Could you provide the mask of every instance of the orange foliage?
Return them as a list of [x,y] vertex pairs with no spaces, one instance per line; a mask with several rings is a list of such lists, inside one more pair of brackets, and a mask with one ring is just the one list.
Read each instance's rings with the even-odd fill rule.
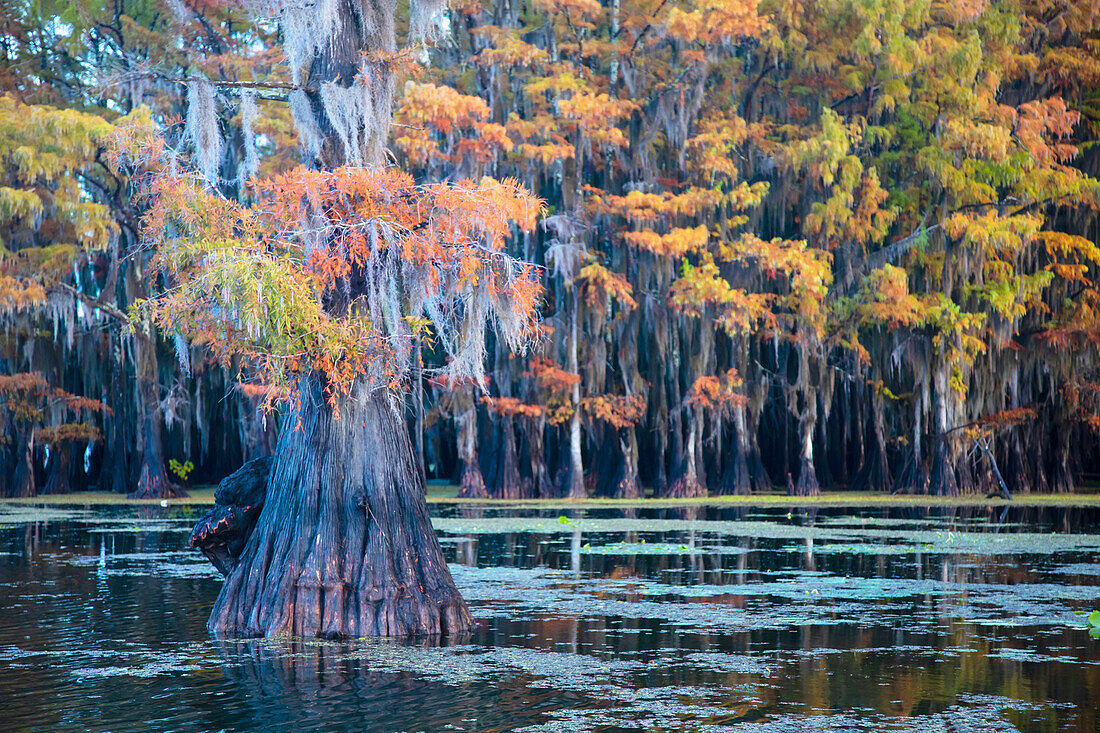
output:
[[633,426],[645,415],[646,407],[644,398],[640,395],[632,395],[624,396],[609,394],[583,398],[580,405],[583,412],[593,419],[602,421],[616,429],[625,429]]
[[524,373],[525,377],[535,377],[538,387],[556,393],[565,392],[581,381],[578,374],[566,371],[548,359],[536,357],[530,360],[530,369]]
[[974,424],[978,426],[988,427],[996,429],[1024,425],[1033,422],[1037,417],[1037,411],[1032,408],[1021,407],[999,411],[976,420]]
[[[18,311],[25,310],[42,305],[46,299],[46,292],[44,287],[37,283],[23,278],[0,274],[0,310],[9,311]],[[11,259],[0,262],[0,273],[9,268],[12,263]]]
[[[422,165],[431,160],[461,162],[465,156],[480,163],[488,162],[501,152],[510,152],[514,145],[503,126],[489,122],[490,111],[486,103],[479,97],[465,95],[448,86],[408,81],[405,86],[404,93],[395,115],[397,125],[401,132],[394,141],[414,165]],[[450,153],[444,152],[439,145],[444,140]]]
[[923,316],[921,301],[909,293],[908,276],[904,269],[885,264],[882,269],[874,271],[868,278],[868,295],[866,299],[869,320],[888,324],[890,328],[906,327],[918,324]]
[[500,416],[533,419],[541,418],[547,414],[548,408],[543,405],[526,404],[517,398],[509,397],[496,397],[482,396],[481,401],[489,411]]
[[[162,173],[153,180],[150,207],[144,219],[145,237],[160,244],[155,265],[178,285],[146,304],[158,325],[167,330],[182,330],[209,346],[223,363],[236,354],[253,360],[261,380],[286,390],[295,376],[311,370],[325,374],[333,399],[361,376],[380,386],[394,386],[407,367],[408,336],[427,303],[435,303],[431,323],[465,355],[479,353],[464,323],[492,312],[502,334],[517,346],[533,332],[541,289],[536,271],[502,252],[514,225],[530,231],[543,207],[514,180],[417,185],[409,175],[394,170],[346,167],[329,172],[300,168],[253,184],[257,202],[250,208],[209,193],[187,178]],[[448,302],[477,297],[489,310],[454,311]],[[393,298],[398,292],[414,309],[406,314]],[[458,368],[480,370],[481,364],[464,362]],[[351,282],[364,289],[347,298]]]
[[102,434],[96,426],[88,423],[69,423],[53,427],[39,428],[34,433],[36,441],[43,444],[54,445],[63,443],[80,442],[97,442],[102,439]]
[[[84,412],[112,412],[99,401],[73,394],[61,389],[52,387],[39,372],[22,372],[10,375],[0,375],[0,403],[14,421],[29,427],[44,422],[51,407],[63,406],[67,412],[77,414]],[[100,439],[100,433],[95,426],[83,423],[67,423],[54,426],[38,428],[34,433],[39,442],[48,444],[80,440],[95,441]]]
[[734,391],[744,384],[736,369],[729,369],[726,373],[720,376],[704,376],[697,378],[687,395],[685,403],[689,406],[706,410],[711,410],[723,413],[734,407],[744,406],[747,402],[747,397]]

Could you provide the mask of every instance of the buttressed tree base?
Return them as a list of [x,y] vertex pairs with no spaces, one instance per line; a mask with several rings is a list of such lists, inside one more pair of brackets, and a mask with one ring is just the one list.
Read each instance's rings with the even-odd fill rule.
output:
[[291,428],[281,437],[274,458],[269,490],[256,526],[235,565],[229,572],[210,618],[209,629],[218,636],[317,636],[328,638],[371,635],[390,636],[450,634],[467,630],[472,624],[471,616],[453,582],[427,512],[422,474],[416,465],[404,421],[388,393],[358,383],[342,401],[338,420],[317,379],[311,377],[301,386],[299,408],[291,414]]

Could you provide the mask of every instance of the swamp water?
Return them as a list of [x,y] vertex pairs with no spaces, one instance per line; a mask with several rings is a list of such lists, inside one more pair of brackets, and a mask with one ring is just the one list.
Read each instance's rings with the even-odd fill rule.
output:
[[473,633],[444,643],[367,640],[351,643],[263,641],[213,642],[203,626],[222,580],[185,541],[200,508],[0,506],[0,730],[21,731],[475,731],[1100,731],[1100,639],[1090,637],[1083,612],[1100,608],[1100,508],[1071,507],[832,509],[797,511],[717,507],[570,510],[433,505],[432,512],[454,575],[478,623]]

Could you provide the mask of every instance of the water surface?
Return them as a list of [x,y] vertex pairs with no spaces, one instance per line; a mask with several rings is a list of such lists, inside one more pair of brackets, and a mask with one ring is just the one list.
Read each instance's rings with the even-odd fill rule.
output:
[[436,505],[432,509],[452,571],[478,622],[474,632],[445,644],[375,640],[346,643],[248,641],[216,643],[203,626],[221,582],[216,570],[185,544],[197,507],[35,507],[0,504],[0,702],[5,730],[28,731],[513,731],[1100,731],[1100,639],[1089,638],[1083,612],[1100,608],[1100,509],[1079,507],[982,507],[878,508],[872,511],[721,508],[548,510]]

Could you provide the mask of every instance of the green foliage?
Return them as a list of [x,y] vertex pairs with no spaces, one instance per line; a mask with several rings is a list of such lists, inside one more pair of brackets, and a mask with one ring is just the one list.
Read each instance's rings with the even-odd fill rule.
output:
[[178,477],[180,481],[186,483],[190,474],[194,469],[194,465],[192,461],[188,460],[182,463],[175,459],[169,459],[169,468],[174,475]]

